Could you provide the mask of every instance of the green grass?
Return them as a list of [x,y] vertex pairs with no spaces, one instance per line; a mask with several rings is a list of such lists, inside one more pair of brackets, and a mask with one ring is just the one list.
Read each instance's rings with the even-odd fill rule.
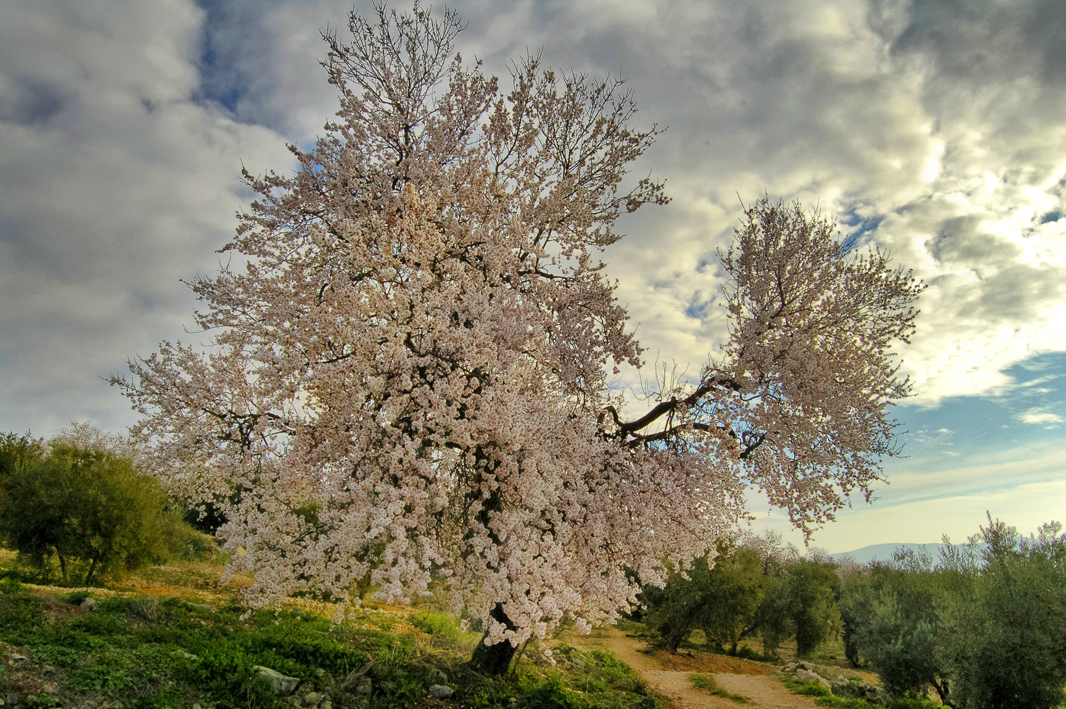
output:
[[693,686],[698,689],[712,695],[727,699],[740,704],[744,704],[749,703],[748,698],[740,695],[732,694],[718,685],[712,677],[704,674],[690,674],[689,679]]
[[[806,682],[778,675],[782,682],[792,693],[813,697],[818,705],[832,709],[876,709],[881,706],[872,704],[864,699],[839,697],[833,695],[826,687],[816,682]],[[891,700],[887,705],[887,709],[939,709],[939,704],[929,700],[907,699]]]
[[[228,595],[211,586],[201,569],[163,568],[141,575],[155,585],[181,586],[187,598],[104,594],[98,590],[50,593],[22,585],[9,576],[0,580],[0,658],[15,652],[28,658],[0,670],[0,696],[16,695],[23,707],[96,706],[120,700],[124,709],[178,709],[197,703],[208,709],[291,709],[290,698],[276,696],[254,666],[261,665],[299,679],[298,698],[312,691],[331,698],[333,707],[355,709],[433,707],[532,709],[661,709],[669,705],[612,654],[560,646],[554,649],[554,667],[533,645],[526,651],[516,672],[506,678],[488,678],[472,673],[465,664],[481,636],[461,629],[454,616],[429,610],[405,612],[387,608],[357,609],[353,619],[338,624],[303,610],[251,610],[233,601],[205,606],[201,597],[223,598]],[[435,683],[451,686],[456,693],[446,701],[429,698],[427,688]],[[95,599],[98,609],[87,613],[78,606],[87,596]]]

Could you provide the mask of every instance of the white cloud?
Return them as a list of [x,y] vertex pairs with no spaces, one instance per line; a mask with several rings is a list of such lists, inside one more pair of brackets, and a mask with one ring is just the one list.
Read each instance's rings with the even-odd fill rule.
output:
[[235,228],[234,211],[243,201],[239,173],[242,159],[252,171],[288,163],[281,138],[267,129],[237,124],[215,105],[195,103],[201,12],[192,2],[171,1],[118,8],[112,5],[76,2],[6,4],[0,15],[0,86],[6,87],[0,112],[0,288],[0,328],[6,334],[0,346],[0,396],[5,401],[0,428],[47,434],[74,419],[91,418],[102,427],[113,428],[132,422],[124,400],[100,378],[121,371],[126,357],[152,352],[161,339],[184,337],[182,324],[190,324],[194,300],[179,280],[216,270],[218,257],[213,254]]
[[[454,5],[469,24],[457,47],[506,79],[507,60],[543,48],[545,64],[595,75],[616,72],[628,77],[639,105],[638,124],[670,126],[635,171],[667,179],[672,205],[644,210],[623,222],[629,235],[606,255],[648,354],[695,372],[726,336],[714,250],[727,244],[745,202],[763,194],[801,201],[839,219],[845,233],[859,229],[928,282],[914,343],[900,350],[904,371],[914,379],[915,403],[934,407],[947,396],[1000,394],[1018,387],[1004,370],[1039,353],[1066,350],[1066,173],[1066,77],[1060,22],[1066,6],[1051,0],[977,6],[963,18],[928,0],[867,1],[623,3],[606,12],[602,0],[563,4],[462,0]],[[122,419],[123,404],[95,378],[121,368],[125,355],[151,350],[157,340],[180,335],[193,304],[176,279],[214,270],[214,252],[234,226],[232,212],[245,198],[236,179],[241,159],[254,171],[291,165],[281,139],[306,143],[333,113],[336,98],[316,60],[324,53],[318,31],[344,26],[351,4],[333,0],[194,2],[167,0],[122,5],[96,0],[41,3],[21,0],[0,9],[0,295],[3,299],[0,395],[19,404],[5,410],[0,428],[53,427],[75,417],[102,416],[101,426]]]
[[1031,409],[1018,415],[1017,418],[1024,423],[1031,424],[1040,424],[1063,423],[1063,417],[1048,411],[1044,408],[1038,408]]
[[[923,460],[906,461],[906,469],[891,473],[888,486],[879,490],[872,505],[856,500],[853,507],[839,512],[836,519],[814,534],[812,544],[826,548],[832,553],[849,551],[872,544],[889,543],[935,543],[946,533],[958,542],[978,531],[978,526],[986,523],[986,511],[1026,532],[1034,530],[1041,524],[1053,520],[1063,521],[1063,511],[1066,507],[1066,440],[1059,440],[992,453],[955,457],[948,468],[930,466]],[[786,517],[762,503],[758,508],[757,529],[774,529],[792,543],[801,543],[802,536],[791,528]]]

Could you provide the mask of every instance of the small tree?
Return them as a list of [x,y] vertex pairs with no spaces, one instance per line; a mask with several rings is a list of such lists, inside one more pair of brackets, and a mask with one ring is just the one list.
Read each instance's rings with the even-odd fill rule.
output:
[[89,585],[97,576],[118,570],[135,568],[156,558],[165,547],[163,517],[165,496],[156,480],[139,475],[128,460],[104,451],[80,448],[57,441],[46,457],[20,466],[7,476],[3,495],[0,499],[0,535],[31,564],[47,575],[54,554],[58,561],[64,582],[68,581],[74,561],[86,564],[84,582]]
[[[158,354],[131,363],[132,383],[117,378],[143,416],[140,429],[170,490],[196,504],[223,500],[227,546],[243,548],[228,570],[257,572],[247,598],[261,604],[300,590],[346,598],[352,585],[369,574],[389,599],[423,593],[434,577],[448,582],[453,608],[482,620],[488,630],[472,661],[487,674],[506,672],[517,645],[570,617],[582,628],[611,621],[636,602],[639,583],[662,584],[669,564],[703,556],[742,515],[744,489],[759,486],[803,528],[830,518],[854,489],[867,493],[893,447],[887,405],[908,393],[888,348],[912,332],[919,284],[877,252],[853,254],[824,219],[762,200],[748,208],[732,249],[722,255],[732,327],[730,341],[695,380],[661,388],[646,413],[627,419],[624,399],[608,382],[618,363],[640,364],[640,350],[596,254],[621,237],[614,229],[620,213],[667,201],[661,184],[646,178],[623,185],[627,171],[659,132],[629,126],[636,109],[621,81],[555,74],[533,57],[514,64],[509,92],[451,51],[461,21],[450,11],[437,21],[416,5],[410,16],[377,7],[374,22],[350,15],[351,44],[330,33],[325,67],[341,98],[338,118],[310,151],[291,148],[300,165],[295,177],[244,175],[257,197],[228,246],[247,267],[193,283],[206,308],[196,321],[215,335],[210,353],[164,342]],[[316,502],[314,519],[298,512]]]
[[895,696],[925,698],[929,686],[934,687],[944,703],[949,699],[951,669],[939,648],[945,629],[938,612],[947,597],[946,571],[933,572],[931,564],[903,564],[899,557],[894,565],[875,564],[843,576],[840,607],[845,629],[845,645],[851,661],[857,665],[860,656],[873,665],[886,689]]
[[940,637],[940,651],[954,668],[955,680],[950,699],[955,706],[967,709],[1050,709],[1060,706],[1066,686],[1066,536],[1057,522],[1042,526],[1037,536],[1026,540],[1014,528],[989,518],[989,525],[970,541],[975,556],[979,554],[983,565],[978,574],[972,574],[940,608],[946,630]]
[[783,569],[783,573],[771,578],[758,612],[760,629],[767,652],[773,652],[786,637],[794,637],[797,644],[797,657],[810,656],[818,646],[838,630],[840,616],[836,601],[839,585],[835,564],[827,558],[814,558],[795,561]]
[[688,570],[671,574],[664,588],[648,587],[642,591],[641,600],[649,607],[644,621],[656,634],[661,645],[675,653],[679,645],[694,629],[702,629],[709,644],[721,650],[728,646],[732,653],[737,653],[739,640],[755,627],[755,613],[763,599],[765,580],[762,560],[756,550],[727,540],[719,540],[716,556],[696,559]]

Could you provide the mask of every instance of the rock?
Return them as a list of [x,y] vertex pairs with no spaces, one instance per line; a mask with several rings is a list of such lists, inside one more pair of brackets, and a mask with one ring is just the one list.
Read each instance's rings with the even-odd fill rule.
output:
[[321,703],[317,709],[332,709],[332,704],[330,700],[326,697]]
[[831,685],[826,679],[815,673],[806,669],[797,669],[795,676],[797,680],[808,682],[815,682],[820,684],[826,688],[831,690]]
[[808,662],[802,661],[804,662],[797,662],[796,665],[797,669],[809,671],[813,671],[812,665]]
[[372,680],[368,677],[364,677],[364,678],[355,691],[359,694],[367,695],[371,694],[373,686]]
[[450,697],[454,692],[453,688],[443,685],[434,684],[429,687],[429,691],[432,696],[439,699],[444,699]]
[[199,703],[195,703],[192,705],[192,709],[201,709],[201,705]]
[[294,692],[300,681],[298,678],[290,677],[282,674],[272,669],[261,666],[253,666],[253,669],[258,670],[262,676],[268,679],[274,692],[284,695],[288,695]]
[[80,608],[85,611],[90,612],[95,611],[97,604],[95,600],[90,597],[86,597],[80,605]]
[[18,662],[23,661],[27,659],[27,657],[17,653],[12,653],[9,655],[9,659],[14,662]]
[[303,704],[306,706],[315,707],[323,700],[323,695],[316,692],[310,692],[303,696]]

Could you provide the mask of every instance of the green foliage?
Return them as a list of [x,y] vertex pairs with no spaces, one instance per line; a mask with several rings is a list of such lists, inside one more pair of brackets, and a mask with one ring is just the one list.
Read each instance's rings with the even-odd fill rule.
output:
[[467,634],[460,627],[454,615],[424,611],[416,615],[411,620],[411,624],[434,638],[435,640],[453,644],[460,643]]
[[21,436],[13,433],[2,433],[0,437],[0,492],[3,488],[3,481],[12,473],[21,467],[39,462],[43,455],[43,439],[35,439],[28,433]]
[[[522,702],[519,706],[555,709],[660,709],[663,703],[632,670],[610,653],[601,651],[585,651],[561,644],[553,652],[557,662],[556,669],[545,675],[526,673],[518,676],[518,695],[511,695]],[[498,704],[486,704],[483,706],[516,706],[506,699]]]
[[[872,704],[863,698],[843,697],[834,696],[824,685],[817,682],[806,682],[783,676],[781,680],[789,690],[796,694],[812,697],[819,706],[826,707],[830,709],[876,709],[882,705]],[[939,709],[939,705],[927,699],[905,698],[895,699],[884,705],[885,709]]]
[[645,620],[655,635],[659,644],[674,652],[691,631],[698,628],[703,631],[708,643],[717,648],[729,646],[735,654],[740,639],[753,628],[756,612],[763,598],[765,583],[762,562],[755,550],[731,545],[724,541],[719,543],[713,566],[704,558],[696,559],[689,570],[672,574],[663,590],[649,587],[642,592],[642,599],[649,608]]
[[1057,522],[1042,527],[1036,538],[1019,539],[1016,529],[990,519],[980,536],[982,567],[979,572],[964,575],[957,591],[941,607],[946,628],[940,650],[953,667],[956,675],[951,697],[956,707],[991,709],[1046,709],[1060,705],[1066,685],[1066,538]]
[[931,685],[945,701],[948,697],[950,668],[936,645],[945,632],[937,610],[947,597],[946,574],[933,572],[928,561],[914,564],[915,557],[897,557],[895,565],[874,565],[845,575],[842,584],[840,602],[841,614],[844,620],[846,649],[868,660],[878,672],[885,687],[894,697],[922,697]]
[[795,637],[797,645],[797,656],[804,657],[810,656],[818,646],[839,629],[840,615],[836,602],[839,580],[834,562],[827,559],[802,559],[787,565],[781,574],[769,582],[763,602],[758,611],[759,628],[767,650],[773,650],[786,638]]
[[44,622],[43,603],[40,599],[24,591],[12,589],[10,585],[5,584],[5,588],[0,595],[0,633],[5,639],[10,638],[9,642],[18,643],[33,635]]
[[[84,593],[36,597],[10,582],[0,583],[0,642],[19,645],[37,666],[49,666],[61,689],[58,699],[40,707],[98,705],[117,700],[129,709],[201,706],[287,709],[287,699],[274,694],[254,666],[266,666],[301,680],[299,695],[313,691],[329,696],[335,706],[400,709],[425,706],[430,684],[444,683],[456,688],[456,707],[565,707],[569,709],[661,709],[661,700],[626,666],[609,653],[560,646],[556,650],[557,665],[549,668],[545,661],[527,662],[515,678],[487,678],[465,670],[469,650],[454,618],[440,613],[421,613],[413,621],[433,638],[428,645],[424,636],[382,629],[397,624],[396,614],[368,613],[354,623],[337,623],[302,612],[247,609],[234,604],[213,610],[175,598],[111,596],[97,599],[97,609],[91,613],[70,607],[86,597]],[[370,680],[370,693],[356,691],[364,680]],[[458,634],[458,644],[450,645],[445,638]],[[34,706],[17,691],[22,706]]]
[[51,574],[53,556],[58,560],[63,580],[68,581],[75,564],[84,567],[84,583],[89,584],[99,575],[137,567],[166,557],[166,541],[172,537],[175,528],[163,514],[166,498],[156,480],[138,474],[129,460],[101,450],[79,448],[69,444],[56,443],[47,456],[21,464],[7,474],[0,502],[0,536],[43,576]]
[[748,698],[731,693],[719,686],[711,676],[704,674],[691,674],[688,679],[694,687],[703,691],[711,695],[731,700],[736,703],[743,704],[749,703]]
[[885,687],[897,698],[922,698],[931,685],[945,702],[961,709],[1046,709],[1061,705],[1066,684],[1066,538],[1057,522],[1042,527],[1036,537],[1020,538],[1016,529],[989,518],[989,524],[965,546],[947,548],[936,565],[922,554],[898,554],[891,565],[876,565],[844,575],[840,604],[852,660],[867,659],[878,672]]

